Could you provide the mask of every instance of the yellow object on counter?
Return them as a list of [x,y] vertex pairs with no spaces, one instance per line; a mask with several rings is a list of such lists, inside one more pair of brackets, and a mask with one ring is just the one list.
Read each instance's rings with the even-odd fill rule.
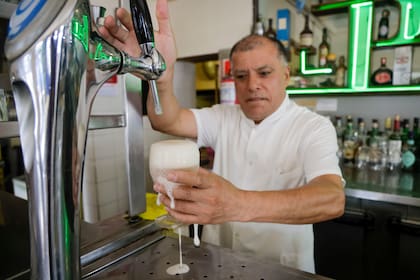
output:
[[146,212],[143,213],[139,215],[142,218],[146,220],[155,220],[156,218],[167,214],[167,212],[164,207],[163,205],[158,206],[156,203],[157,199],[157,194],[153,193],[146,193]]

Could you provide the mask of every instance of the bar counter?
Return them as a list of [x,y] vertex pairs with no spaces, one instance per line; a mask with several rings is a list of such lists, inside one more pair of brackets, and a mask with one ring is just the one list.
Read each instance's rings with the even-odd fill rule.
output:
[[347,197],[351,197],[376,201],[394,203],[409,206],[420,207],[420,172],[388,171],[384,170],[378,171],[348,167],[342,167],[343,175],[346,181],[345,193]]
[[[177,235],[158,228],[155,223],[148,221],[140,221],[136,223],[128,223],[125,216],[117,216],[94,224],[82,223],[81,251],[82,279],[164,279],[266,279],[330,279],[320,275],[308,273],[281,265],[277,262],[258,259],[251,255],[241,253],[228,249],[204,243],[198,248],[194,247],[192,238],[182,237],[183,261],[191,268],[188,273],[181,275],[170,275],[165,272],[167,268],[179,262],[178,240]],[[0,191],[0,279],[30,279],[30,252],[27,202],[8,193]]]

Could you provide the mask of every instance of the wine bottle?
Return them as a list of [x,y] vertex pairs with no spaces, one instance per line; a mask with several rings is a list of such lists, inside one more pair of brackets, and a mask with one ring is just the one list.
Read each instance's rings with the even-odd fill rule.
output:
[[386,57],[382,57],[381,59],[381,63],[380,67],[376,70],[374,72],[372,75],[371,79],[371,83],[374,85],[388,85],[392,84],[393,75],[393,71],[391,69],[387,68],[386,64],[387,62]]
[[379,22],[378,33],[378,40],[388,39],[389,29],[389,18],[390,12],[388,9],[384,9],[383,11],[382,9],[382,14],[381,18]]
[[323,27],[323,31],[322,40],[319,46],[318,51],[319,61],[318,63],[319,67],[325,67],[327,64],[327,57],[329,53],[330,47],[328,42],[327,41],[327,29]]
[[303,47],[311,47],[313,43],[313,33],[309,26],[309,15],[305,15],[305,23],[304,28],[300,33],[300,46]]
[[268,29],[264,32],[264,36],[266,36],[271,38],[276,39],[277,37],[276,33],[273,27],[273,20],[274,19],[270,18],[268,20]]
[[345,84],[347,67],[345,65],[345,58],[344,56],[340,56],[339,60],[339,64],[336,71],[335,84],[336,86],[343,87]]

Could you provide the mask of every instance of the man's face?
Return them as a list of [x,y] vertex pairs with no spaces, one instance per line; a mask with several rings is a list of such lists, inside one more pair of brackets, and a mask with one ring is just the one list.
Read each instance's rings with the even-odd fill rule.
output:
[[256,123],[260,123],[264,119],[275,111],[281,104],[285,97],[285,90],[288,84],[290,76],[289,69],[278,55],[277,47],[269,41],[264,41],[264,43],[253,48],[252,50],[240,51],[233,53],[232,58],[232,72],[234,79],[237,98],[242,109],[246,116],[251,119]]

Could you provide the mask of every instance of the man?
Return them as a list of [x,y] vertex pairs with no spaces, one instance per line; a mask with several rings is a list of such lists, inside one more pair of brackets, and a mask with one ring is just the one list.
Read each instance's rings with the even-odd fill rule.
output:
[[[166,196],[163,186],[156,184],[154,189],[163,195],[162,202],[173,217],[187,224],[204,224],[203,240],[219,245],[251,253],[257,256],[274,259],[286,265],[314,273],[312,224],[342,215],[345,201],[341,172],[338,165],[336,136],[334,128],[329,120],[295,104],[287,95],[285,90],[289,80],[289,70],[282,45],[278,41],[254,34],[241,40],[231,50],[231,64],[239,106],[219,105],[202,109],[186,109],[180,107],[174,95],[172,82],[176,51],[169,20],[167,0],[158,0],[156,12],[159,28],[155,33],[156,45],[167,62],[167,70],[157,82],[163,115],[155,115],[151,98],[148,99],[148,115],[154,129],[174,135],[196,139],[198,145],[212,147],[215,151],[213,172],[200,168],[198,172],[174,171],[167,175],[167,179],[182,184],[172,192],[176,200],[176,209],[170,209],[170,199]],[[138,55],[140,51],[136,42],[130,17],[127,11],[119,8],[117,16],[128,31],[117,26],[113,18],[107,17],[101,32],[108,41],[132,55]]]

